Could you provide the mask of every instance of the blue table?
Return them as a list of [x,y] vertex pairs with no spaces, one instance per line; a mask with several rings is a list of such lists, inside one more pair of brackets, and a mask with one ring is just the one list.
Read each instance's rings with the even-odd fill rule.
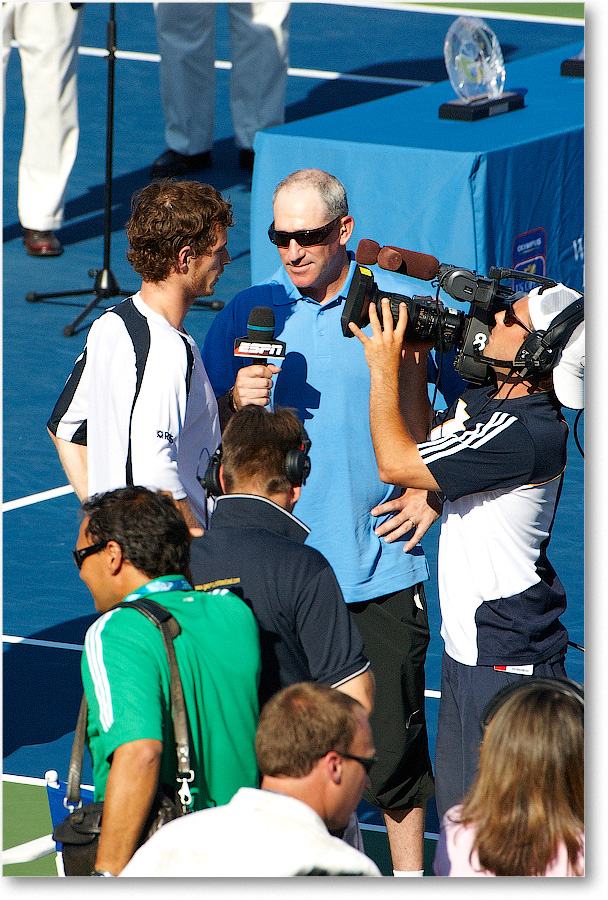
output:
[[268,240],[267,229],[272,219],[272,193],[277,183],[290,172],[303,167],[318,167],[337,175],[345,184],[355,222],[352,250],[362,237],[431,254],[441,262],[462,266],[486,275],[492,264],[545,275],[577,288],[583,288],[584,79],[560,76],[561,61],[581,51],[581,43],[507,64],[505,90],[527,88],[524,109],[471,123],[438,119],[439,105],[455,97],[448,81],[269,129],[256,135],[251,211],[251,251],[253,284],[269,276],[280,263],[277,251]]

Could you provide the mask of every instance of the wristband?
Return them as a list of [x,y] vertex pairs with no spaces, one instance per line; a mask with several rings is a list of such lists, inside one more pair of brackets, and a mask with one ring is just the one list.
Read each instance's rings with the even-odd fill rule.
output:
[[108,871],[100,870],[95,869],[91,874],[93,876],[111,877],[115,877],[114,874]]

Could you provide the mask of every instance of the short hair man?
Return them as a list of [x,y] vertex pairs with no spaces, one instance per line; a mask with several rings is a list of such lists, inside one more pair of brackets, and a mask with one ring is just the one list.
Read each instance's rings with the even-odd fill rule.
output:
[[210,185],[184,181],[151,183],[135,195],[127,231],[130,247],[126,256],[143,281],[139,292],[106,312],[92,324],[84,353],[79,357],[47,425],[67,475],[79,498],[131,484],[140,484],[170,493],[192,526],[206,525],[206,498],[197,476],[202,473],[219,442],[220,430],[217,405],[196,344],[184,327],[184,318],[197,297],[213,295],[216,283],[230,259],[227,247],[227,228],[233,224],[230,204]]
[[[403,421],[397,405],[398,375],[403,355],[410,374],[410,390],[430,419],[431,411],[423,375],[421,349],[403,342],[408,313],[402,303],[396,328],[386,299],[383,303],[383,331],[373,308],[371,339],[351,325],[364,346],[371,373],[370,412],[372,435],[381,477],[386,481],[445,493],[438,562],[438,574],[444,648],[435,767],[438,816],[463,798],[474,778],[481,735],[480,714],[489,700],[506,684],[528,676],[565,676],[564,660],[569,636],[559,619],[566,607],[565,592],[546,554],[563,481],[568,430],[560,406],[583,407],[584,327],[578,293],[560,284],[549,288],[536,288],[498,313],[483,353],[496,380],[492,387],[469,388],[449,410],[438,414],[428,440],[417,445]],[[551,344],[551,325],[565,329],[556,353],[537,369],[526,362],[531,348]]]
[[253,611],[259,625],[262,654],[260,706],[282,687],[302,681],[321,682],[355,697],[372,713],[374,684],[358,630],[350,618],[334,574],[327,560],[315,549],[304,544],[309,531],[291,513],[301,493],[308,466],[306,439],[300,422],[293,412],[282,408],[270,412],[262,406],[248,405],[233,415],[223,434],[218,476],[223,493],[218,498],[208,531],[192,542],[190,568],[194,584],[203,591],[224,587],[243,597]]
[[[425,805],[435,791],[425,722],[424,663],[430,637],[423,583],[428,577],[428,567],[421,547],[410,548],[416,543],[409,520],[429,517],[425,499],[398,498],[379,478],[369,430],[369,373],[359,344],[344,338],[340,318],[356,266],[346,247],[354,228],[344,186],[337,178],[321,170],[307,169],[292,173],[276,187],[273,200],[274,220],[268,234],[277,246],[282,265],[267,282],[240,293],[214,318],[202,353],[213,387],[222,404],[226,394],[237,408],[249,403],[265,406],[272,399],[275,404],[295,409],[310,437],[312,471],[298,505],[298,516],[311,531],[306,543],[323,553],[334,571],[345,600],[363,638],[376,682],[375,705],[371,720],[380,759],[370,772],[371,785],[364,798],[382,808],[388,831],[394,870],[422,873]],[[281,367],[256,365],[240,367],[234,356],[234,339],[246,335],[249,312],[259,304],[274,310],[276,336],[286,343],[287,355]],[[379,288],[403,293],[404,277],[381,271],[377,274]],[[426,423],[411,423],[420,439],[426,434]],[[407,533],[408,544],[400,539]]]
[[221,877],[273,877],[303,875],[381,875],[375,864],[363,854],[328,832],[343,828],[359,802],[375,752],[366,710],[353,698],[320,684],[294,684],[274,695],[261,712],[255,747],[262,780],[260,790],[242,788],[226,806],[193,814],[166,824],[139,849],[121,874],[126,876]]
[[184,575],[188,565],[191,533],[171,498],[135,485],[92,497],[83,504],[83,518],[74,555],[82,579],[90,590],[101,617],[87,630],[82,665],[82,676],[88,704],[87,735],[93,762],[95,800],[104,800],[103,822],[96,861],[97,873],[117,875],[134,852],[159,782],[175,784],[176,757],[173,730],[168,718],[170,671],[161,633],[143,614],[115,605],[148,596],[172,613],[182,630],[173,642],[184,690],[195,781],[190,785],[194,810],[227,803],[240,787],[257,785],[257,767],[253,747],[259,707],[257,697],[260,663],[258,629],[252,613],[240,598],[226,591],[221,597],[194,591]]

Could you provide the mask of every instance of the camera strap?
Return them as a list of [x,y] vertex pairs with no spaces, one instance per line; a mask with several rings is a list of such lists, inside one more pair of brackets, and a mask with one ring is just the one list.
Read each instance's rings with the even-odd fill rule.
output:
[[[189,787],[195,776],[190,764],[188,723],[182,684],[173,643],[173,639],[179,635],[181,628],[175,618],[167,609],[146,597],[119,604],[115,608],[135,609],[144,615],[161,631],[170,669],[170,690],[171,708],[176,746],[177,768],[176,780],[180,786],[178,792],[183,814],[191,811],[192,796]],[[63,804],[70,809],[81,807],[81,782],[88,710],[86,696],[83,692],[69,765],[66,796]]]

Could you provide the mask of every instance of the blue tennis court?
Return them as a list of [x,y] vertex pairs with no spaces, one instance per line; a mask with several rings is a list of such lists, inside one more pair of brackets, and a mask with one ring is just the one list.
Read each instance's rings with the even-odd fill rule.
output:
[[[14,49],[7,69],[3,175],[3,305],[4,433],[3,526],[4,774],[40,779],[52,767],[65,778],[81,692],[80,651],[86,629],[96,616],[90,595],[78,577],[70,554],[78,531],[77,504],[46,431],[46,421],[74,361],[84,345],[87,328],[104,307],[98,306],[71,338],[62,332],[91,298],[59,298],[37,303],[25,302],[28,292],[58,292],[93,287],[89,271],[102,268],[103,260],[107,63],[104,57],[109,3],[87,3],[79,67],[80,145],[68,189],[65,223],[59,235],[66,249],[59,259],[33,259],[25,254],[16,210],[17,176],[24,112],[18,52]],[[286,118],[290,122],[445,80],[442,43],[454,15],[416,12],[402,4],[357,5],[294,3],[291,11],[290,64]],[[111,267],[122,290],[135,291],[139,286],[125,258],[127,244],[124,229],[132,193],[149,181],[149,165],[166,148],[158,84],[158,60],[152,3],[118,3],[117,26]],[[228,236],[232,260],[214,296],[225,302],[250,284],[250,213],[251,177],[239,168],[228,104],[230,51],[225,4],[218,4],[216,130],[212,169],[195,177],[212,184],[233,202],[236,224]],[[570,431],[568,468],[549,553],[568,594],[568,609],[563,618],[572,642],[584,646],[583,593],[583,462]],[[484,16],[500,40],[507,65],[511,61],[571,45],[583,39],[582,23],[518,21]],[[435,577],[427,585],[433,639],[427,657],[427,717],[433,753],[442,645]],[[201,307],[190,311],[187,326],[201,347],[215,312]],[[569,677],[584,681],[584,652],[571,647],[566,660]],[[423,539],[432,573],[436,570],[437,525]],[[579,424],[579,439],[584,444],[584,416]],[[93,774],[85,767],[84,780],[89,784]],[[575,414],[565,411],[571,427]]]

